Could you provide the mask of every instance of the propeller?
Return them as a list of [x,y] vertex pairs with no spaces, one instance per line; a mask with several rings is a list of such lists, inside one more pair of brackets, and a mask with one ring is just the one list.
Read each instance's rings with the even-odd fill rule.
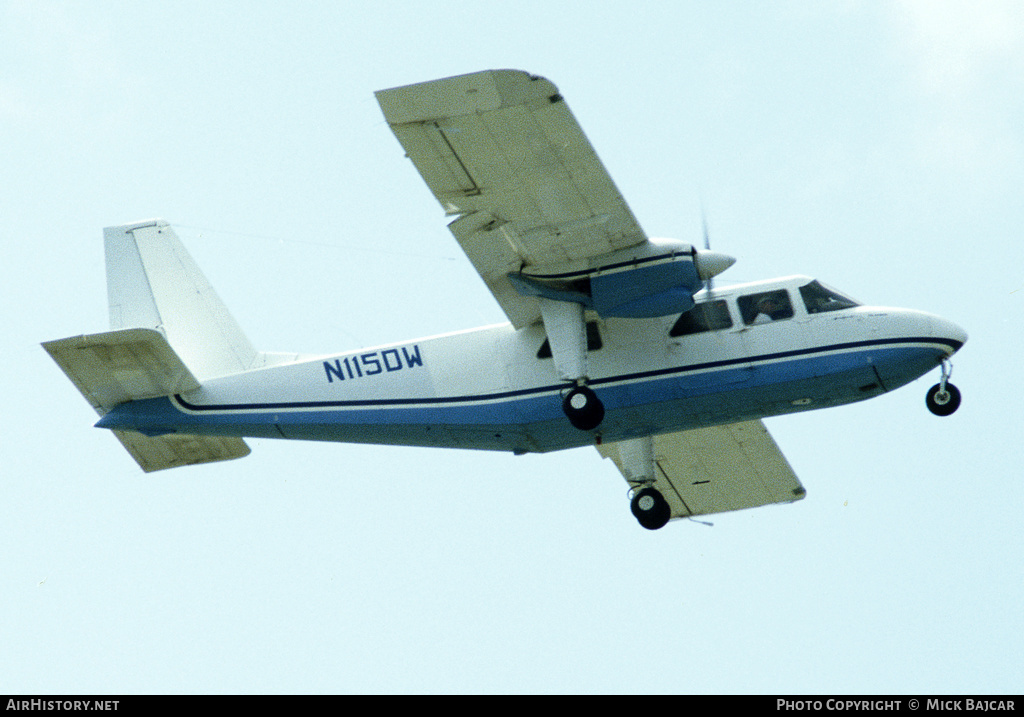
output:
[[704,239],[704,251],[697,251],[696,266],[700,278],[705,280],[705,288],[709,296],[713,290],[713,277],[725,270],[735,263],[736,258],[710,249],[710,237],[706,215],[702,207],[701,213],[702,219],[702,227]]

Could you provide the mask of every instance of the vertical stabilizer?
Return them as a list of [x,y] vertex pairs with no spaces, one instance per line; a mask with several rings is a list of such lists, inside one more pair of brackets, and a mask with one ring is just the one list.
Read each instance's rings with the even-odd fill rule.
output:
[[159,219],[104,229],[111,329],[152,328],[162,332],[170,345],[200,382],[208,378],[240,372],[253,367],[258,354],[167,222]]

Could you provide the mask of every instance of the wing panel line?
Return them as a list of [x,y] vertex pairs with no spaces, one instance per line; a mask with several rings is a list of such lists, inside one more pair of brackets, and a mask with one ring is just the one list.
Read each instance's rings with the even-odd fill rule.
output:
[[663,467],[660,461],[654,461],[664,480],[678,499],[680,503],[686,511],[686,516],[689,517],[693,515],[692,509],[690,508],[682,494]]

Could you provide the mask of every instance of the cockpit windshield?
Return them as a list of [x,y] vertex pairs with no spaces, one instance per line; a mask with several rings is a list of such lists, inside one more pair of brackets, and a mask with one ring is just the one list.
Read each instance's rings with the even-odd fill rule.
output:
[[806,307],[808,314],[812,314],[842,310],[859,306],[859,302],[815,280],[801,287],[800,292]]

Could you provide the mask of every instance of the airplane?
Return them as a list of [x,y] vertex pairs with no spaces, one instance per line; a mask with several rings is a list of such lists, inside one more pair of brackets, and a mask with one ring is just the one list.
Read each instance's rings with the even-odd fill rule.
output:
[[762,422],[767,417],[837,406],[880,396],[940,367],[941,379],[926,394],[929,411],[947,417],[961,404],[960,392],[950,381],[951,357],[968,339],[964,330],[948,320],[921,311],[864,305],[814,278],[800,275],[719,287],[712,281],[736,260],[705,246],[646,236],[553,83],[519,70],[486,71],[378,91],[376,97],[391,130],[451,220],[448,227],[508,318],[508,323],[323,356],[256,351],[166,221],[148,220],[104,229],[111,331],[47,342],[42,345],[100,415],[97,426],[111,430],[145,472],[247,456],[245,437],[275,438],[507,451],[517,455],[592,446],[617,466],[627,483],[631,511],[643,528],[657,530],[672,520],[800,500],[806,491]]

